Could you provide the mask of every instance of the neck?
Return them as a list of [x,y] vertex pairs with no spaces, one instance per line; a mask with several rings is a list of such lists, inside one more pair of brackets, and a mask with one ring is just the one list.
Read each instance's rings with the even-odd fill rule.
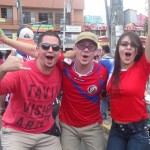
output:
[[94,66],[93,61],[91,64],[85,65],[78,64],[76,61],[73,66],[74,71],[80,76],[85,76],[89,75],[92,71]]
[[49,73],[50,75],[53,69],[53,67],[50,68],[49,66],[49,68],[45,66],[41,66],[41,64],[38,60],[37,58],[36,63],[36,65],[40,72],[44,74],[47,74],[48,75]]

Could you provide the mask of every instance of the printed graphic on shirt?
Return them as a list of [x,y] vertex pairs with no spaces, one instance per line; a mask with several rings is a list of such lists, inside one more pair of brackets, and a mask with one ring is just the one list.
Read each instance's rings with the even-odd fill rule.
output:
[[93,94],[97,92],[97,86],[93,85],[92,85],[88,87],[88,90],[89,94]]
[[58,92],[56,88],[56,87],[51,88],[49,87],[37,87],[36,85],[32,84],[31,84],[29,89],[27,93],[28,100],[23,103],[23,111],[19,111],[21,112],[16,121],[15,125],[21,128],[23,128],[27,130],[37,129],[42,128],[47,125],[51,116],[52,109],[53,105],[53,101],[49,101],[55,98]]

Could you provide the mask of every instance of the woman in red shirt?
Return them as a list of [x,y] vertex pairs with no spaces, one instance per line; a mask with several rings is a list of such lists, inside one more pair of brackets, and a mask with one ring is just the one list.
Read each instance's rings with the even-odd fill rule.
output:
[[[112,121],[112,126],[110,132],[107,146],[107,150],[150,150],[150,140],[148,132],[149,130],[147,126],[148,112],[147,113],[146,103],[144,100],[144,93],[149,74],[150,74],[150,47],[149,49],[150,41],[150,29],[148,33],[145,51],[142,45],[140,38],[135,33],[131,32],[126,32],[122,35],[118,41],[115,53],[115,57],[114,70],[112,75],[108,83],[107,90],[110,97],[110,105]],[[150,9],[150,1],[150,0],[148,0],[148,5]],[[150,10],[149,11],[149,21],[150,23]],[[149,23],[148,30],[150,27]]]

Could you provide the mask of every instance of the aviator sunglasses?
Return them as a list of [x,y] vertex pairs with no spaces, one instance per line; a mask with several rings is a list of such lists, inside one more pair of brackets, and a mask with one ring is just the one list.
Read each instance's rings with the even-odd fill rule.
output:
[[60,50],[60,46],[56,44],[42,43],[38,45],[41,46],[43,50],[49,50],[50,47],[52,47],[52,50],[55,51],[59,51]]
[[80,43],[75,45],[77,46],[76,47],[80,50],[85,50],[83,49],[88,48],[89,51],[92,52],[96,50],[97,48],[97,46],[93,45],[87,45]]

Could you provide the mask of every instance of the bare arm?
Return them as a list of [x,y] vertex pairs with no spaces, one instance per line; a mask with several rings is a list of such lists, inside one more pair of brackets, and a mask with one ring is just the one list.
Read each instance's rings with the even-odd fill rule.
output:
[[4,33],[0,27],[0,41],[16,49],[18,49],[23,52],[35,58],[37,58],[38,54],[36,48],[36,46],[26,43],[14,40],[7,37]]
[[149,63],[150,61],[150,0],[148,0],[148,33],[146,41],[145,54],[148,61]]
[[6,95],[0,95],[0,118],[2,116],[5,110],[5,101]]

